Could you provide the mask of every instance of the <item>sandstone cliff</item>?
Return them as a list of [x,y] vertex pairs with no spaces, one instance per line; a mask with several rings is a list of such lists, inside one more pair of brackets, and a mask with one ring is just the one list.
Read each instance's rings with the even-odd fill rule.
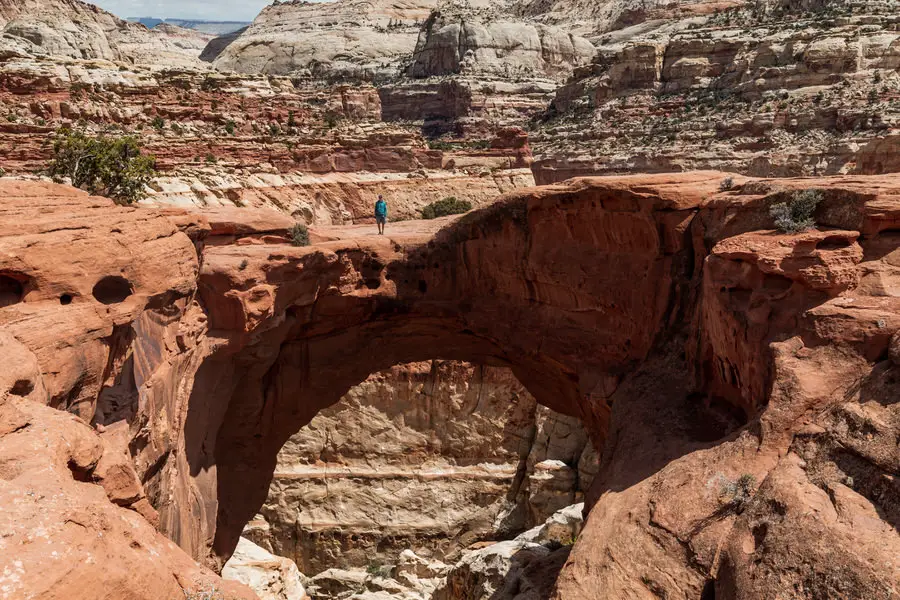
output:
[[599,53],[592,67],[580,70],[577,77],[560,91],[534,139],[538,160],[535,171],[539,182],[561,181],[575,175],[632,172],[658,172],[713,168],[761,176],[896,172],[897,95],[899,90],[897,12],[891,3],[842,1],[829,3],[764,3],[727,9],[704,18],[682,19],[675,17],[598,36]]
[[291,74],[327,78],[345,77],[371,79],[395,76],[403,60],[415,46],[419,28],[437,4],[437,0],[403,0],[399,2],[352,0],[324,3],[314,3],[292,0],[267,6],[248,29],[221,52],[214,61],[215,68],[221,71],[283,75]]
[[99,59],[152,65],[162,68],[181,66],[200,67],[199,54],[209,40],[208,36],[170,26],[149,30],[142,25],[127,22],[93,5],[76,0],[4,0],[0,5],[0,23],[4,45],[24,54],[36,54],[81,59]]
[[560,28],[511,20],[509,16],[501,15],[498,21],[496,15],[472,10],[459,10],[450,5],[433,12],[423,26],[408,71],[411,77],[424,77],[458,74],[500,77],[507,81],[530,77],[546,77],[564,80],[570,75],[574,68],[590,61],[594,56],[595,48],[589,41]]

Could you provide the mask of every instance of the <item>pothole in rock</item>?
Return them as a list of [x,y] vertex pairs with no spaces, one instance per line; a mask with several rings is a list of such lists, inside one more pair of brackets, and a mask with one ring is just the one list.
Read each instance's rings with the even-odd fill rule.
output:
[[[403,365],[374,375],[348,393],[339,404],[323,411],[283,447],[266,503],[248,528],[224,575],[240,579],[241,563],[259,563],[265,555],[284,573],[284,558],[292,560],[303,574],[298,576],[312,600],[339,600],[372,597],[450,600],[462,586],[504,586],[506,577],[522,580],[511,585],[526,585],[551,592],[557,574],[581,529],[582,497],[597,470],[597,457],[580,422],[540,406],[507,369],[437,361]],[[465,597],[479,597],[488,590],[470,589]],[[482,570],[484,577],[465,576]]]

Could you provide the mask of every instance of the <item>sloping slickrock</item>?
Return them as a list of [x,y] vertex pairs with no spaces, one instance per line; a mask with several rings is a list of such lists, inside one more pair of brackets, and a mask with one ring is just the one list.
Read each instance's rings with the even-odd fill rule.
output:
[[156,65],[167,68],[179,66],[201,67],[199,56],[208,39],[199,33],[168,26],[150,31],[142,25],[125,21],[93,5],[76,0],[4,0],[0,5],[0,26],[6,41],[17,45],[26,54],[35,53],[68,58],[112,60]]

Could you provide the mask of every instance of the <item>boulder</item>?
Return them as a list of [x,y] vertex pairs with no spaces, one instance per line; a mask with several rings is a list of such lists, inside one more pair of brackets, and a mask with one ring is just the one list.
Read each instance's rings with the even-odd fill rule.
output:
[[223,569],[222,577],[227,580],[237,581],[246,585],[258,595],[260,600],[308,600],[300,572],[295,563],[287,559],[273,555],[245,538],[241,538],[237,548]]

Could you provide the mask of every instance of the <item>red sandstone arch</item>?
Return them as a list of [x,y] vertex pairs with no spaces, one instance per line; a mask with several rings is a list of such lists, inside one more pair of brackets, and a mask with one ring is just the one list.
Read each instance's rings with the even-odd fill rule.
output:
[[[404,362],[437,358],[508,366],[541,404],[584,419],[600,448],[610,415],[607,401],[621,376],[646,357],[660,332],[674,319],[693,273],[693,252],[688,226],[702,197],[715,191],[719,177],[700,174],[692,190],[668,197],[635,189],[624,182],[597,194],[587,182],[563,188],[549,187],[472,214],[434,236],[329,243],[305,249],[257,246],[208,249],[200,288],[210,316],[211,334],[229,341],[200,368],[195,383],[185,435],[196,444],[187,450],[193,476],[215,468],[218,503],[214,552],[223,559],[231,553],[242,528],[265,499],[278,450],[289,437],[371,373]],[[190,433],[194,427],[219,432],[214,439]],[[664,175],[657,180],[662,189],[669,183]],[[222,427],[208,427],[207,418]]]

